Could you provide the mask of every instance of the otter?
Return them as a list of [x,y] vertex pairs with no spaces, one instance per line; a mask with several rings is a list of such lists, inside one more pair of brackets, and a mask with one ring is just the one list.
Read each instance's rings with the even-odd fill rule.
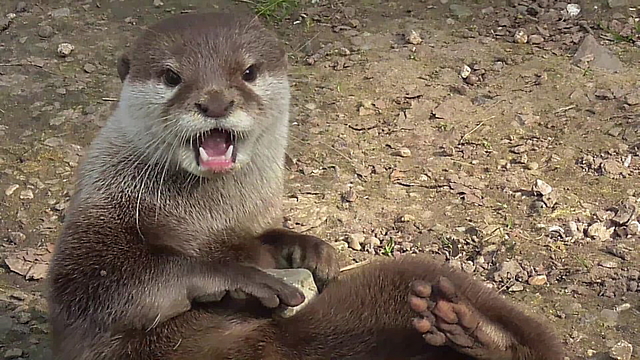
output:
[[[276,37],[254,17],[223,13],[182,14],[160,21],[143,32],[130,53],[120,56],[117,67],[123,85],[118,105],[91,145],[79,169],[77,182],[49,270],[49,307],[54,353],[58,359],[281,359],[286,360],[345,359],[562,359],[562,347],[549,328],[470,277],[422,256],[375,262],[339,276],[336,250],[321,239],[282,228],[277,223],[281,207],[285,150],[287,145],[290,95],[286,54]],[[272,317],[275,307],[300,305],[305,298],[297,289],[261,269],[294,267],[310,269],[322,292],[291,318]],[[245,300],[233,296],[236,291],[249,295]]]

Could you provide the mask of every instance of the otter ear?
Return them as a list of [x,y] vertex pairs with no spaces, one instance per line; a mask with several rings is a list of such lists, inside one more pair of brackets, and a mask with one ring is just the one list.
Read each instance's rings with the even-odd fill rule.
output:
[[122,82],[124,82],[126,78],[129,73],[130,67],[130,60],[129,56],[125,53],[118,58],[117,68],[118,74]]

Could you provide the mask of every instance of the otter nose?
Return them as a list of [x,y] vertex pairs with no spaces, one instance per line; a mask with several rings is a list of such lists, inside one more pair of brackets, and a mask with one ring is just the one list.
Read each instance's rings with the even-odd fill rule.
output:
[[204,115],[208,117],[214,118],[218,118],[226,116],[231,110],[234,104],[234,100],[228,100],[226,97],[219,93],[215,93],[210,95],[203,101],[195,103],[196,108]]

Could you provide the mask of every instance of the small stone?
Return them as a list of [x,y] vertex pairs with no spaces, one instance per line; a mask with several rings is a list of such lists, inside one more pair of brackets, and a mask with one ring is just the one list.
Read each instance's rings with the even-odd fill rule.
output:
[[640,89],[636,89],[634,92],[630,93],[625,96],[625,100],[626,104],[631,106],[640,105]]
[[627,303],[625,303],[615,307],[615,311],[619,312],[626,311],[630,309],[631,309],[631,304]]
[[574,221],[570,221],[568,225],[569,227],[569,231],[567,234],[567,236],[572,238],[576,237],[577,238],[581,238],[583,234],[579,231],[577,223]]
[[153,6],[157,8],[161,7],[165,4],[160,0],[153,0]]
[[283,317],[289,317],[300,311],[305,306],[318,294],[318,290],[311,272],[306,269],[299,268],[295,269],[269,269],[265,271],[275,276],[292,285],[301,291],[305,297],[305,299],[303,303],[295,307],[288,307],[284,306],[278,310],[278,314]]
[[348,244],[351,249],[358,251],[362,249],[361,243],[362,244],[363,243],[365,239],[365,235],[360,233],[355,233],[357,234],[349,234],[348,239]]
[[611,269],[619,267],[618,266],[618,264],[616,262],[607,260],[602,260],[604,261],[599,262],[599,265],[605,268]]
[[34,197],[32,190],[28,189],[27,189],[20,192],[19,198],[25,200],[33,199]]
[[16,13],[22,13],[27,11],[27,3],[22,1],[17,3],[15,10]]
[[576,4],[567,4],[566,9],[570,17],[575,17],[579,15],[581,11],[581,9],[580,5]]
[[391,155],[395,156],[404,157],[409,157],[411,156],[411,152],[410,149],[406,148],[401,148],[397,150],[396,150],[391,153]]
[[418,45],[422,43],[424,41],[423,40],[418,33],[414,30],[410,30],[405,36],[407,43],[414,45]]
[[53,137],[55,138],[50,138],[44,141],[44,145],[51,147],[58,147],[64,144],[63,140],[59,138],[57,138]]
[[25,324],[29,322],[31,319],[32,318],[30,313],[24,312],[20,312],[16,317],[16,321],[21,324]]
[[546,275],[535,275],[537,276],[533,276],[528,279],[528,282],[530,285],[539,286],[545,285],[547,283],[547,279]]
[[348,249],[349,246],[347,242],[343,241],[337,241],[330,244],[339,252],[344,251],[344,250]]
[[615,97],[612,91],[608,89],[597,89],[594,94],[597,98],[605,100],[611,100],[615,99]]
[[94,72],[97,69],[96,66],[90,63],[86,63],[83,68],[85,72],[90,73]]
[[52,36],[54,32],[53,28],[51,26],[45,25],[46,26],[41,26],[38,30],[38,36],[40,36],[42,38],[48,38]]
[[507,290],[510,292],[519,292],[524,290],[524,286],[522,284],[518,283],[516,283]]
[[26,240],[26,235],[20,232],[10,232],[8,237],[11,242],[16,245],[21,243]]
[[586,35],[574,56],[571,62],[575,65],[583,68],[591,66],[603,69],[608,71],[615,72],[621,71],[623,68],[622,62],[610,51],[605,47],[599,44],[595,37],[589,34],[590,35]]
[[351,54],[350,50],[344,47],[342,47],[338,49],[338,54],[342,56],[347,56],[351,55]]
[[373,247],[377,247],[381,245],[381,241],[377,238],[375,237],[370,237],[363,242],[364,245]]
[[25,275],[25,279],[28,280],[40,280],[46,278],[46,277],[48,270],[48,265],[46,264],[42,264],[38,263],[33,265]]
[[396,220],[399,222],[404,223],[413,222],[416,220],[414,216],[407,214],[401,216]]
[[528,39],[528,36],[524,30],[517,30],[515,34],[514,35],[514,41],[519,44],[523,44],[527,43]]
[[609,354],[610,357],[616,360],[630,360],[633,353],[633,346],[629,343],[624,340],[621,340],[615,345],[610,349]]
[[604,224],[600,222],[596,222],[590,226],[587,230],[587,236],[590,238],[597,240],[603,240],[609,238],[613,232],[613,229],[610,230],[606,228]]
[[498,25],[501,27],[509,27],[511,25],[511,21],[508,18],[504,17],[505,18],[500,18],[498,21]]
[[544,38],[540,35],[531,35],[528,40],[529,43],[533,45],[538,45],[543,43],[544,42]]
[[627,224],[627,231],[629,235],[639,235],[640,233],[640,223],[637,221],[632,221]]
[[538,179],[537,179],[532,187],[532,191],[537,194],[542,195],[546,195],[550,194],[553,190],[553,188],[548,184],[542,180]]
[[620,206],[615,216],[611,220],[621,225],[625,224],[629,222],[634,219],[637,213],[637,208],[633,201],[624,201]]
[[464,79],[466,84],[473,85],[477,84],[481,81],[480,77],[474,74],[470,74],[467,78]]
[[62,43],[58,45],[57,51],[58,55],[62,57],[66,57],[70,55],[75,48],[72,44],[66,43]]
[[8,29],[11,25],[12,20],[8,18],[4,17],[6,18],[0,18],[0,32],[2,32]]
[[460,71],[460,76],[464,79],[465,79],[470,75],[472,71],[470,67],[466,65],[464,65]]
[[50,15],[55,18],[67,17],[68,16],[72,13],[71,12],[69,8],[59,8],[61,9],[57,9],[50,12]]
[[617,322],[619,317],[619,313],[613,310],[609,309],[605,309],[601,311],[600,316],[606,326],[615,326]]
[[19,185],[17,184],[13,184],[9,186],[5,190],[5,195],[7,196],[11,196],[19,187]]
[[4,359],[16,359],[22,356],[23,354],[23,350],[16,348],[15,348],[7,350],[4,354]]
[[537,170],[539,168],[539,164],[536,162],[529,162],[528,164],[527,162],[526,168],[529,170]]

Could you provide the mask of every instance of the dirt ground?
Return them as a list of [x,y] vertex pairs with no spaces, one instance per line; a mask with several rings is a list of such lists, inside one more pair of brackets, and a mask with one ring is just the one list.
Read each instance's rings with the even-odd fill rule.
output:
[[[425,252],[475,275],[533,312],[548,319],[566,344],[572,359],[638,358],[640,351],[640,249],[637,206],[640,193],[640,4],[639,0],[579,1],[573,4],[554,0],[423,0],[302,2],[285,17],[270,21],[289,49],[294,94],[285,225],[323,237],[340,248],[345,266],[375,257]],[[0,358],[49,359],[43,277],[71,189],[70,181],[82,151],[113,109],[120,91],[114,60],[143,27],[175,12],[253,7],[252,2],[146,0],[26,1],[0,1],[0,256]],[[262,13],[278,15],[277,6],[291,3],[276,0]]]

